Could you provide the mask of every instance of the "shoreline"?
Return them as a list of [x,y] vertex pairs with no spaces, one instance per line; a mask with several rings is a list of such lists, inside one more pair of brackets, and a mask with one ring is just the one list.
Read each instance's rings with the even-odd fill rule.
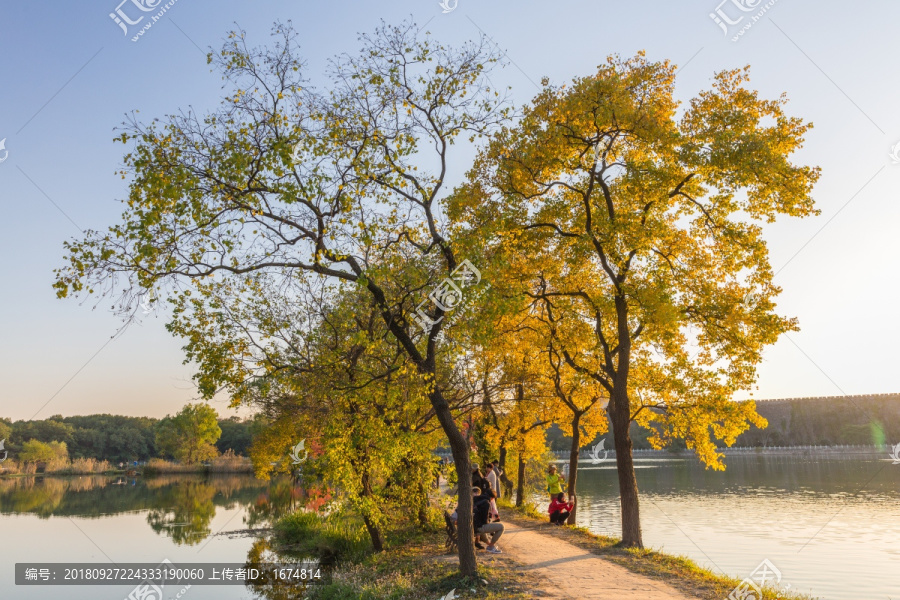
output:
[[[828,459],[867,459],[891,461],[899,460],[893,457],[893,446],[887,444],[882,447],[874,446],[782,446],[717,448],[717,451],[727,457],[778,456],[809,457]],[[634,460],[653,459],[665,459],[680,460],[695,459],[696,456],[692,450],[671,450],[640,449],[632,451]],[[588,449],[583,449],[578,456],[579,467],[582,463],[593,465],[615,462],[616,454],[614,450],[605,451],[604,458],[596,460]],[[563,451],[551,451],[555,463],[569,463],[569,450]],[[452,462],[452,456],[443,453],[436,455],[442,458],[449,458]]]
[[[663,553],[649,548],[640,550],[620,548],[618,539],[595,534],[582,527],[553,526],[530,504],[518,508],[500,500],[501,519],[507,526],[507,535],[498,541],[502,554],[492,555],[478,550],[478,575],[473,580],[458,575],[458,557],[444,546],[445,533],[438,523],[424,531],[392,532],[383,553],[367,551],[361,558],[336,562],[330,583],[309,589],[311,599],[361,600],[365,598],[391,598],[397,600],[450,597],[459,599],[508,600],[541,597],[566,597],[596,600],[652,600],[676,598],[680,600],[723,600],[742,582],[736,577],[716,574],[685,557]],[[814,600],[812,595],[765,587],[765,598],[776,597],[782,600]],[[432,507],[443,508],[448,497],[445,490],[432,496]],[[545,550],[549,550],[555,558],[549,561]]]
[[163,470],[153,469],[135,472],[131,470],[113,470],[98,472],[76,472],[62,471],[27,473],[5,473],[0,470],[0,479],[7,479],[31,477],[56,477],[60,478],[92,476],[103,477],[139,477],[150,478],[158,476],[185,475],[242,475],[255,476],[254,470],[241,468],[231,470],[223,469],[200,468],[196,469],[174,470]]

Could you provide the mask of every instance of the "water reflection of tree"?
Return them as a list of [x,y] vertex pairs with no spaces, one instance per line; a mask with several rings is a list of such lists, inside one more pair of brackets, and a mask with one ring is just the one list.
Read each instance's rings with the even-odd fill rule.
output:
[[170,537],[178,544],[196,544],[209,535],[211,521],[218,506],[228,509],[244,507],[248,510],[245,521],[249,527],[257,527],[289,512],[292,505],[302,494],[299,488],[291,486],[289,479],[276,479],[266,482],[244,475],[218,475],[207,477],[170,475],[149,478],[92,476],[74,477],[42,477],[0,478],[0,514],[21,513],[34,514],[41,518],[53,516],[70,516],[101,518],[124,512],[148,511],[147,521],[156,532]]
[[161,489],[155,498],[155,503],[158,507],[150,510],[147,517],[147,522],[156,533],[163,533],[169,537],[177,544],[195,545],[204,540],[210,533],[209,525],[216,511],[213,499],[216,494],[216,488],[205,481],[184,481]]
[[0,512],[34,513],[43,518],[49,517],[59,507],[66,492],[66,482],[50,478],[29,478],[0,479]]
[[[146,491],[132,485],[122,477],[114,478],[99,475],[95,476],[63,477],[27,477],[11,479],[0,479],[0,513],[25,513],[34,514],[42,518],[53,516],[101,517],[119,512],[139,510],[148,506]],[[120,480],[124,485],[114,485]]]
[[276,478],[271,481],[269,486],[259,494],[255,501],[248,506],[245,522],[249,528],[253,528],[262,523],[270,523],[275,520],[290,513],[293,509],[296,500],[300,499],[303,495],[302,489],[287,478]]
[[[271,568],[265,569],[270,575],[264,583],[252,584],[248,583],[246,587],[256,594],[257,598],[268,600],[297,600],[305,598],[306,586],[302,583],[286,580],[280,580],[271,575]],[[263,538],[255,541],[249,552],[245,566],[247,568],[257,568],[263,570],[263,565],[270,565],[274,563],[284,562],[284,558],[274,552],[268,540]]]

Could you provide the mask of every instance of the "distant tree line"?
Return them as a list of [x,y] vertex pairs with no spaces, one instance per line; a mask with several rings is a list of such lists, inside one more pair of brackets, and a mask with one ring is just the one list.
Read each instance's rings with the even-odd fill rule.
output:
[[885,395],[803,398],[763,401],[757,402],[757,412],[768,421],[768,427],[761,429],[754,426],[737,438],[736,446],[853,445],[877,445],[900,442],[900,394]]
[[[768,426],[763,428],[754,426],[738,437],[735,446],[742,447],[786,446],[881,445],[885,443],[900,443],[900,394],[885,395],[799,398],[759,401],[756,405],[756,412],[768,421]],[[554,451],[569,450],[571,440],[558,425],[552,425],[546,432],[548,446]],[[648,439],[653,432],[632,422],[631,438],[635,449],[652,449]],[[684,440],[674,440],[667,446],[671,449],[685,449]],[[604,433],[582,446],[589,448],[608,435]],[[604,446],[612,449],[612,438]]]
[[[45,444],[64,443],[70,458],[91,458],[115,463],[147,460],[151,458],[204,459],[230,450],[236,455],[247,456],[254,433],[259,427],[259,419],[244,419],[237,417],[219,419],[214,410],[206,405],[189,405],[178,414],[161,419],[104,414],[64,417],[57,414],[46,419],[13,421],[0,418],[0,440],[5,440],[5,449],[15,458],[30,449],[29,456],[39,448],[34,442]],[[197,424],[198,437],[192,436],[193,428],[185,424],[198,412],[197,406],[209,409],[199,411],[206,419],[205,425]],[[220,435],[212,435],[217,424]]]

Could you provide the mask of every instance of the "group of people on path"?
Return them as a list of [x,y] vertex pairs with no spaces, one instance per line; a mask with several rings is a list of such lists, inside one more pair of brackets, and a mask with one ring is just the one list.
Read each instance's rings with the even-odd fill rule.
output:
[[[472,475],[473,513],[473,527],[476,538],[475,543],[476,548],[483,549],[490,553],[497,554],[502,552],[496,543],[503,534],[504,526],[500,521],[500,517],[496,502],[502,472],[499,467],[499,461],[485,464],[485,471],[483,475],[479,467],[474,467]],[[458,511],[458,506],[451,516],[452,520],[457,521]]]
[[[496,543],[503,534],[504,526],[500,521],[500,517],[496,502],[500,488],[500,479],[503,474],[499,466],[499,462],[495,461],[486,464],[484,475],[478,466],[474,467],[472,472],[473,524],[476,548],[483,549],[496,555],[502,552]],[[575,493],[567,498],[563,488],[566,484],[565,477],[558,473],[555,465],[550,465],[546,479],[550,502],[548,510],[551,524],[564,525],[575,505]],[[458,505],[451,516],[452,521],[457,521]]]

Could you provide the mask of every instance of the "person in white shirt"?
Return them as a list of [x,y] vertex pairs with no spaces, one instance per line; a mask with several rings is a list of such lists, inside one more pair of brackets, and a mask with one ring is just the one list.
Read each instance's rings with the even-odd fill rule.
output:
[[496,498],[499,491],[499,479],[492,464],[488,463],[486,466],[486,472],[484,477],[489,483],[494,495],[490,501],[491,508],[490,513],[490,517],[492,521],[500,521],[499,512],[496,503]]
[[[491,464],[493,465],[493,471],[497,478],[499,486],[503,486],[503,478],[504,472],[500,468],[499,461],[495,459]],[[499,489],[495,490],[497,499],[503,497],[503,493],[502,487],[497,488]]]
[[491,489],[496,493],[499,489],[499,480],[497,475],[492,464],[488,463],[486,466],[485,479],[487,479],[491,486]]

